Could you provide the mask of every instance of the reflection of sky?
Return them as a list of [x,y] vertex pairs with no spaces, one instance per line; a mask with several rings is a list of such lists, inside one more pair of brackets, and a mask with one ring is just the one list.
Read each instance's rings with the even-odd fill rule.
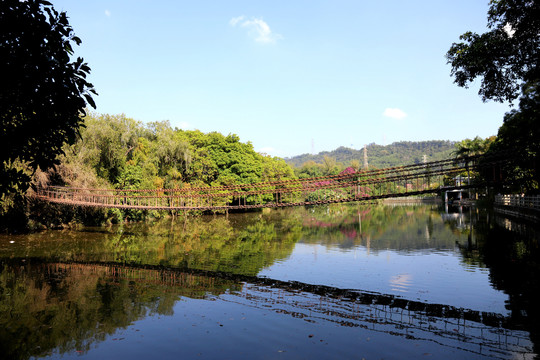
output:
[[452,251],[421,250],[423,252],[399,252],[392,250],[380,250],[376,253],[370,252],[363,245],[346,250],[315,244],[297,243],[293,252],[288,258],[261,271],[259,275],[281,280],[293,280],[313,284],[320,284],[342,288],[353,289],[396,295],[407,299],[448,305],[476,310],[508,314],[504,306],[508,295],[491,288],[488,269],[462,264],[460,252]]
[[399,274],[392,277],[389,282],[392,291],[404,292],[404,293],[408,292],[408,290],[411,284],[412,277],[410,274],[406,273],[404,274]]

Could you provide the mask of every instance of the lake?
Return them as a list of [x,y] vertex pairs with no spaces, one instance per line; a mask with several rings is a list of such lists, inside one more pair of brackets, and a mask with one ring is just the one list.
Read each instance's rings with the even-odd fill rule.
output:
[[250,213],[165,219],[153,222],[46,231],[25,235],[0,235],[0,359],[119,359],[334,359],[534,359],[540,350],[540,318],[537,295],[540,289],[539,227],[476,208],[446,208],[433,205],[385,206],[357,204],[271,210]]

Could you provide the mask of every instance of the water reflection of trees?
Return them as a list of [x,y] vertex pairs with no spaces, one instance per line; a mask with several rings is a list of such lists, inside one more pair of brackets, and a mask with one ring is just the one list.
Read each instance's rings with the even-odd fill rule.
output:
[[[229,217],[203,217],[178,221],[163,221],[152,224],[134,224],[108,228],[89,228],[82,231],[45,232],[25,237],[11,237],[15,243],[0,247],[0,347],[1,356],[24,359],[52,352],[86,351],[90,346],[139,319],[155,314],[171,314],[174,304],[182,298],[234,297],[234,301],[311,321],[329,321],[341,326],[357,327],[414,340],[433,341],[447,347],[465,349],[470,353],[505,358],[511,353],[532,353],[527,330],[538,354],[540,315],[534,300],[539,289],[538,238],[504,230],[492,215],[477,210],[465,212],[468,227],[460,226],[448,219],[444,222],[438,209],[430,207],[337,206],[304,209],[287,209],[254,214],[236,214]],[[510,317],[481,313],[435,304],[425,304],[381,294],[360,293],[322,286],[255,278],[260,269],[288,256],[298,240],[346,247],[371,244],[373,250],[382,249],[413,250],[425,248],[454,249],[457,236],[465,261],[488,265],[494,287],[509,294]],[[63,263],[51,265],[41,261]]]
[[85,228],[78,231],[45,232],[17,238],[8,250],[9,256],[42,258],[65,261],[89,262],[87,261],[115,262],[125,264],[163,265],[179,268],[201,269],[255,275],[264,267],[289,256],[302,234],[300,223],[293,217],[284,218],[286,213],[273,212],[266,214],[251,214],[232,217],[199,217],[176,221],[165,220],[150,224],[128,224],[106,228]]
[[[154,314],[170,315],[174,304],[183,296],[194,298],[205,298],[208,292],[218,295],[229,289],[236,289],[237,285],[228,280],[180,273],[164,278],[158,271],[126,270],[124,276],[120,276],[121,268],[78,264],[46,264],[19,260],[10,262],[3,260],[0,271],[0,353],[4,359],[27,359],[33,356],[41,356],[49,354],[53,351],[63,353],[75,351],[82,352],[88,351],[93,343],[101,341],[121,328],[125,328],[135,321]],[[146,282],[139,282],[140,278],[146,278]],[[174,282],[177,286],[170,286]]]
[[468,354],[482,355],[492,358],[507,358],[511,355],[530,354],[532,350],[527,334],[514,319],[495,314],[460,309],[445,305],[424,303],[382,294],[351,291],[330,287],[200,270],[188,271],[171,270],[160,266],[131,266],[72,263],[42,263],[31,259],[24,262],[20,259],[3,262],[0,274],[0,352],[8,359],[23,359],[55,353],[86,352],[96,343],[104,340],[120,329],[124,329],[137,320],[156,314],[172,315],[174,304],[182,298],[211,299],[218,297],[222,300],[257,308],[277,314],[284,314],[313,323],[330,322],[339,326],[364,328],[374,333],[382,333],[415,341],[427,341]]
[[287,209],[247,214],[235,214],[228,217],[203,216],[194,218],[161,221],[151,224],[126,224],[104,228],[84,228],[78,231],[45,232],[26,236],[9,247],[9,256],[27,256],[68,261],[100,261],[133,264],[165,265],[180,268],[203,269],[253,275],[257,274],[261,269],[289,256],[298,240],[346,248],[357,246],[366,246],[372,251],[384,250],[415,251],[426,249],[454,250],[456,236],[466,238],[466,234],[457,232],[443,223],[437,207],[416,206],[334,205],[326,207]]
[[328,207],[317,207],[309,209],[303,221],[304,231],[303,242],[315,242],[344,248],[362,245],[373,251],[390,249],[402,251],[412,251],[426,249],[454,249],[457,235],[458,239],[462,235],[451,230],[441,219],[439,207],[422,205],[396,206],[352,205],[337,205]]
[[484,211],[471,211],[470,222],[474,224],[472,228],[474,232],[473,241],[466,246],[461,246],[461,251],[466,261],[483,263],[490,270],[490,280],[495,288],[505,292],[509,298],[507,307],[511,312],[511,318],[522,323],[524,328],[529,331],[536,353],[540,353],[540,310],[538,304],[540,289],[540,251],[539,247],[540,227],[536,224],[510,219]]

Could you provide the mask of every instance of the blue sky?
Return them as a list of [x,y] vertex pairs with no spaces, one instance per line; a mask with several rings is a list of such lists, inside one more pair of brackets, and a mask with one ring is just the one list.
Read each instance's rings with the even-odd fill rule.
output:
[[90,80],[100,95],[95,97],[98,113],[121,114],[144,122],[169,120],[174,127],[237,134],[243,142],[252,141],[255,150],[276,156],[287,157],[311,152],[330,151],[342,145],[358,149],[369,143],[386,145],[396,141],[451,140],[495,135],[509,106],[493,102],[483,103],[474,85],[468,90],[454,85],[444,56],[449,47],[466,31],[485,32],[488,0],[466,0],[294,1],[184,1],[164,0],[148,1],[52,0],[56,9],[67,13],[76,33],[84,42],[74,50],[77,56],[82,56],[92,69]]

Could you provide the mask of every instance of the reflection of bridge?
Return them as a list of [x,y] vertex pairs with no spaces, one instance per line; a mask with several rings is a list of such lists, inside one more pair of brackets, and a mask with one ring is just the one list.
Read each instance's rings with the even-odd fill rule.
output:
[[[37,188],[35,197],[50,202],[80,206],[134,209],[176,210],[217,210],[283,207],[377,200],[387,198],[439,193],[443,177],[453,177],[465,171],[478,170],[482,167],[495,167],[503,160],[484,161],[480,166],[478,156],[461,159],[459,163],[454,159],[376,170],[344,172],[338,175],[311,178],[214,187],[186,187],[179,189],[138,190],[122,189],[93,189],[62,187]],[[469,188],[476,185],[456,183],[451,186],[443,187],[445,191]]]
[[[205,293],[207,297],[218,296],[222,300],[288,315],[311,322],[330,322],[340,326],[362,328],[371,331],[405,338],[409,340],[431,342],[439,346],[493,359],[505,359],[514,356],[524,357],[533,353],[532,344],[527,331],[523,330],[519,319],[498,314],[453,307],[448,305],[434,304],[400,298],[390,295],[295,282],[217,272],[188,269],[179,270],[154,266],[132,266],[98,263],[55,263],[45,265],[51,273],[67,272],[103,276],[114,281],[126,280],[144,284],[165,286],[169,288],[181,288],[184,293],[190,290],[197,294]],[[215,294],[214,289],[218,279],[230,282],[229,286],[243,284],[236,289],[223,293],[222,287]]]

